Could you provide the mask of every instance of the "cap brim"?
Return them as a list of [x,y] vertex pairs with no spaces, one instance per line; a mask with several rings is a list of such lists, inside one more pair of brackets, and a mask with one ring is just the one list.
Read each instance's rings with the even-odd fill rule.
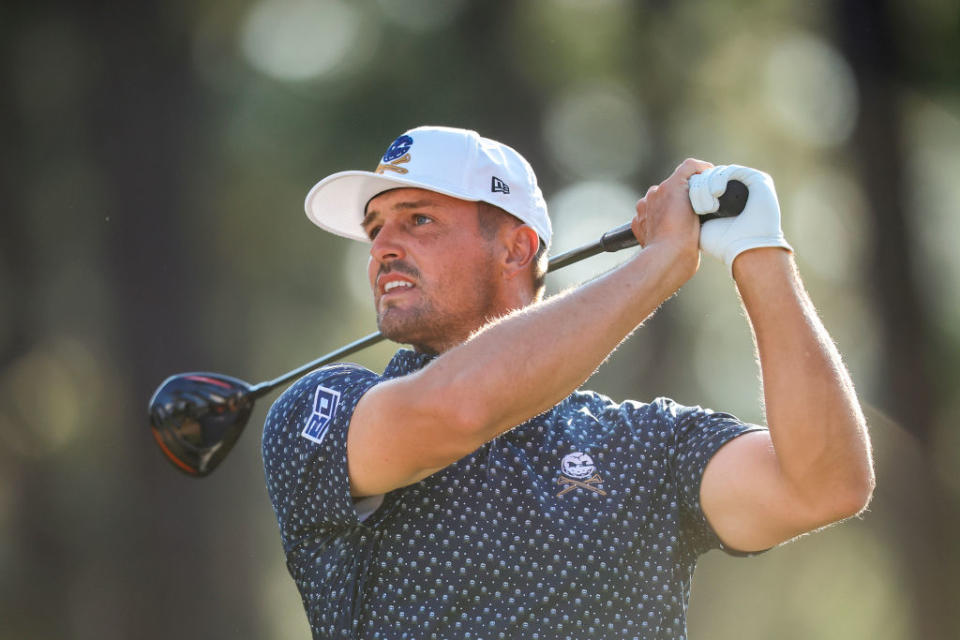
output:
[[305,211],[309,219],[318,226],[329,232],[355,240],[370,242],[361,225],[367,203],[378,194],[392,189],[408,187],[420,188],[468,201],[477,201],[477,199],[464,194],[400,177],[390,177],[367,171],[345,171],[330,175],[319,182],[310,190],[305,199]]

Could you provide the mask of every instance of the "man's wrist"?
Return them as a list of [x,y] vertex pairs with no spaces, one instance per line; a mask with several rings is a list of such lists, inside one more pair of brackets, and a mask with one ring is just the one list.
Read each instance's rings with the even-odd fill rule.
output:
[[734,280],[739,284],[745,280],[758,275],[768,275],[783,269],[793,271],[792,251],[782,247],[758,247],[743,251],[734,258],[731,269]]
[[700,252],[698,248],[677,243],[657,242],[646,246],[637,257],[644,275],[652,276],[658,281],[665,283],[669,291],[665,293],[665,298],[671,295],[693,277],[699,268],[700,262]]

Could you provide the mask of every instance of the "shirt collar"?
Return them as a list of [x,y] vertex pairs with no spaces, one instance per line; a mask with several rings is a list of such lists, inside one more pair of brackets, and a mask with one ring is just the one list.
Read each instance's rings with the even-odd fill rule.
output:
[[423,368],[437,356],[418,352],[404,348],[397,351],[384,370],[383,377],[388,379],[403,376]]

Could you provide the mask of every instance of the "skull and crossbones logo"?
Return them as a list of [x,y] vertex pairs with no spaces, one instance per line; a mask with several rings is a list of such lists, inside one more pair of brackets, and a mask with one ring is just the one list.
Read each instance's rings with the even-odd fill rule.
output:
[[596,467],[591,457],[583,452],[573,452],[564,456],[561,462],[561,475],[556,482],[564,488],[555,497],[559,497],[576,489],[585,489],[600,495],[606,495],[605,491],[598,486],[602,483],[602,478],[596,471]]

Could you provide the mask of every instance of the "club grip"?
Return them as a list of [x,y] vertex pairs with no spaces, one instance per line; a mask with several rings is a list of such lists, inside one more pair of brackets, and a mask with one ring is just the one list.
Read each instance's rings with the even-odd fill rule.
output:
[[[746,204],[749,192],[745,184],[737,180],[732,180],[727,183],[726,191],[719,198],[719,209],[715,212],[699,216],[701,224],[712,219],[737,216],[742,212]],[[602,252],[614,252],[637,245],[637,241],[632,231],[630,222],[604,233],[599,242]]]
[[729,180],[727,184],[725,192],[719,198],[719,206],[716,212],[705,214],[700,217],[701,224],[713,219],[727,217],[734,217],[740,214],[743,210],[745,206],[749,195],[749,191],[745,184],[738,180]]

